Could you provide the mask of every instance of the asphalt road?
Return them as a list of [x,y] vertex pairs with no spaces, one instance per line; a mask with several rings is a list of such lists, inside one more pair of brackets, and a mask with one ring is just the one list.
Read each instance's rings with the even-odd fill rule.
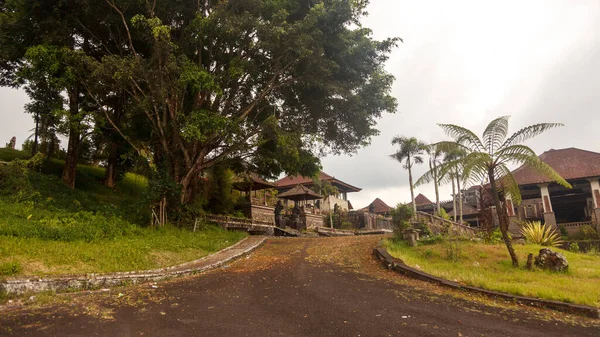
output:
[[222,268],[206,273],[154,285],[144,285],[84,295],[57,296],[48,300],[49,304],[0,309],[0,336],[263,336],[600,336],[600,322],[545,310],[529,308],[443,289],[420,281],[408,279],[384,269],[371,257],[370,252],[379,239],[374,237],[350,237],[345,238],[289,239],[271,239],[252,254]]

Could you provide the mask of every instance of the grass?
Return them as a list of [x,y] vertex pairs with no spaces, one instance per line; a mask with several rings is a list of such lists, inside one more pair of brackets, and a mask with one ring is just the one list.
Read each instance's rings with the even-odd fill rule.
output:
[[[421,270],[436,276],[464,284],[512,294],[600,307],[600,256],[569,252],[564,250],[558,249],[567,259],[569,263],[569,271],[565,273],[555,273],[534,268],[531,272],[523,267],[516,269],[512,267],[510,258],[504,245],[493,245],[470,242],[462,242],[458,245],[445,242],[436,244],[410,247],[403,243],[386,240],[385,245],[392,256],[402,259],[407,265],[414,267],[418,265]],[[542,246],[529,244],[513,246],[523,265],[526,260],[527,254],[532,253],[536,256]]]
[[[0,208],[0,276],[65,274],[126,271],[159,268],[197,259],[231,245],[245,237],[246,233],[225,231],[217,227],[207,226],[198,232],[167,226],[159,229],[146,227],[149,220],[149,209],[145,194],[147,183],[146,177],[130,173],[125,174],[113,190],[100,184],[104,176],[104,168],[82,165],[77,168],[76,189],[69,189],[59,180],[64,162],[57,160],[44,162],[40,172],[27,171],[22,180],[20,171],[12,171],[5,165],[5,183],[0,183]],[[20,151],[0,149],[0,162],[29,157]],[[14,193],[16,185],[20,193]]]
[[18,272],[10,275],[45,275],[110,272],[151,269],[170,266],[200,258],[208,254],[222,249],[233,244],[247,235],[242,232],[227,231],[214,227],[210,227],[198,232],[169,227],[159,229],[145,228],[135,235],[91,242],[81,240],[68,242],[0,235],[0,265],[11,267],[18,264]]

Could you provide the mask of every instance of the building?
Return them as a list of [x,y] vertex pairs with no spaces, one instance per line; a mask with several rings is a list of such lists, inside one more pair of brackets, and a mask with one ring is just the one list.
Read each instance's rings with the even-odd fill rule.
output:
[[[358,192],[362,190],[362,189],[349,184],[340,180],[321,171],[319,174],[319,180],[322,182],[327,182],[336,187],[339,193],[335,195],[329,196],[319,201],[320,210],[329,211],[330,204],[332,209],[337,205],[342,210],[347,211],[351,209],[351,205],[348,200],[348,193]],[[298,185],[302,185],[309,188],[318,193],[319,193],[318,188],[315,184],[312,178],[300,176],[288,176],[279,180],[275,183],[279,194],[287,191]]]
[[384,202],[379,198],[376,198],[373,202],[368,205],[368,206],[361,209],[358,211],[374,213],[375,214],[385,216],[389,216],[391,213],[392,207],[391,207]]
[[526,220],[538,220],[555,227],[564,226],[571,235],[578,232],[582,226],[589,225],[599,230],[600,210],[600,153],[575,148],[557,149],[551,149],[541,154],[539,158],[551,167],[568,182],[573,186],[570,190],[553,182],[547,177],[527,165],[523,165],[512,172],[518,184],[523,199],[519,206],[514,205],[508,195],[507,202],[508,212],[511,219],[511,231],[518,231],[517,221]]

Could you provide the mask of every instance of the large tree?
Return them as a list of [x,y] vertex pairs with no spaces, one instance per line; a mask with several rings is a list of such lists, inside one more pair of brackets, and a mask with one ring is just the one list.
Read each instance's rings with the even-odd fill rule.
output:
[[184,203],[192,200],[194,181],[202,171],[228,159],[237,158],[252,164],[261,174],[274,176],[283,170],[292,173],[314,171],[317,154],[351,152],[368,143],[371,137],[377,134],[376,121],[383,112],[393,112],[397,103],[389,94],[393,77],[384,71],[383,65],[397,40],[374,41],[370,36],[372,32],[359,24],[368,1],[323,0],[313,1],[285,0],[276,2],[263,0],[195,1],[154,1],[136,12],[130,8],[131,0],[106,0],[113,17],[122,18],[120,24],[126,35],[125,48],[98,61],[90,58],[88,66],[92,75],[86,83],[86,91],[101,103],[103,95],[96,95],[98,85],[108,85],[129,95],[134,110],[142,112],[152,130],[152,139],[134,139],[108,118],[109,123],[161,172],[179,184],[181,191],[180,201]]
[[414,194],[414,187],[412,175],[412,168],[414,164],[422,164],[424,160],[422,156],[428,148],[428,145],[414,137],[395,136],[392,140],[392,145],[398,145],[399,149],[394,153],[390,155],[391,158],[399,162],[404,164],[403,167],[408,170],[409,176],[409,182],[413,211],[417,212]]
[[509,219],[506,206],[505,195],[509,193],[516,204],[520,203],[521,197],[518,185],[507,165],[511,163],[518,164],[525,164],[540,172],[559,184],[568,188],[572,187],[557,172],[541,160],[532,149],[521,143],[552,128],[562,126],[562,124],[554,123],[541,123],[526,127],[508,136],[509,116],[502,116],[490,122],[480,138],[472,131],[460,126],[451,124],[439,124],[443,129],[454,140],[437,143],[440,148],[449,151],[457,149],[465,150],[466,155],[443,164],[440,169],[443,173],[461,168],[465,177],[471,181],[479,183],[483,181],[488,181],[499,221],[499,227],[504,241],[512,260],[513,266],[518,267],[518,260],[508,235]]

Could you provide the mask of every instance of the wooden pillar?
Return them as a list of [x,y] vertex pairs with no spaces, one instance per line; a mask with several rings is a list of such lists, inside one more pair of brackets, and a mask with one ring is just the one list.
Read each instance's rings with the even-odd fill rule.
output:
[[505,199],[508,217],[509,217],[509,232],[514,235],[521,235],[520,232],[520,227],[518,223],[518,218],[515,212],[511,194],[507,192],[505,195]]

